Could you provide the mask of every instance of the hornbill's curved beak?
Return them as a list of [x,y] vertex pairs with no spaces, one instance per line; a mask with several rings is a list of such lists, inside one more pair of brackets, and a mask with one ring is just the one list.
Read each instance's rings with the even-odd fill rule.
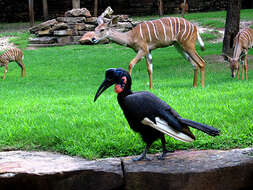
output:
[[94,101],[94,103],[97,99],[104,91],[115,83],[113,80],[109,81],[108,79],[105,79],[98,89],[95,96]]

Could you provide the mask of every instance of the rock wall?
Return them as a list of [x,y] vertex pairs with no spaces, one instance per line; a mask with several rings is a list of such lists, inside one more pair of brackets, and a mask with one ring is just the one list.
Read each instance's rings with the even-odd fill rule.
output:
[[155,155],[148,155],[153,161],[146,161],[132,162],[131,157],[121,158],[113,158],[89,161],[78,157],[72,157],[55,153],[45,152],[26,152],[20,151],[0,152],[0,190],[7,190],[81,190],[85,189],[94,190],[162,190],[166,189],[171,190],[253,190],[253,148],[237,149],[226,151],[216,150],[194,151],[179,151],[168,154],[165,160],[158,160]]
[[[85,8],[79,9],[73,9],[69,11],[65,12],[64,17],[58,17],[54,19],[49,20],[33,27],[29,30],[31,34],[33,34],[36,36],[29,39],[30,46],[54,46],[63,45],[78,44],[81,37],[86,33],[90,31],[94,31],[97,24],[97,17],[92,17],[89,10]],[[118,24],[115,29],[119,31],[126,31],[130,30],[133,26],[132,20],[126,15],[120,15]]]

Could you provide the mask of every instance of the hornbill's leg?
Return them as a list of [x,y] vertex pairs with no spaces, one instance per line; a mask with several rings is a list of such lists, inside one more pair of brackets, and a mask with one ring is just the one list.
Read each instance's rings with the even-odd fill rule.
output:
[[161,139],[163,151],[163,153],[159,156],[158,157],[159,160],[163,160],[168,152],[175,152],[173,151],[169,151],[166,147],[166,143],[164,135],[162,135]]
[[152,144],[147,144],[143,152],[140,156],[137,157],[132,159],[134,161],[139,161],[144,159],[150,161],[151,161],[151,159],[147,157],[146,158],[146,154],[149,149],[151,145]]

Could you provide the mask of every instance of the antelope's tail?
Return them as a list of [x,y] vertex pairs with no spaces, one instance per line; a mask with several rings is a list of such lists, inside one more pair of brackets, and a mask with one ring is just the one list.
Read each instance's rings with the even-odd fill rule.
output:
[[201,46],[201,50],[204,51],[205,50],[204,43],[197,29],[197,38],[200,45]]

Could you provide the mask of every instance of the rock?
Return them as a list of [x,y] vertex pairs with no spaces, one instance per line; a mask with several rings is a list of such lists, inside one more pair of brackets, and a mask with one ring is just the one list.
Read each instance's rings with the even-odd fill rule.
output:
[[252,178],[253,168],[253,148],[246,149],[236,149],[227,151],[215,150],[193,151],[178,151],[168,154],[165,160],[158,160],[155,155],[148,155],[153,161],[145,161],[133,162],[130,157],[120,159],[120,158],[105,159],[89,161],[78,157],[72,157],[55,153],[45,152],[26,152],[20,151],[0,152],[0,190],[19,190],[21,186],[23,190],[68,190],[72,189],[79,190],[87,189],[92,190],[133,190],[138,189],[149,190],[153,189],[160,190],[168,189],[173,190],[248,190],[253,189],[253,182]]
[[84,17],[58,17],[55,19],[59,22],[66,22],[64,23],[72,24],[84,22],[86,21],[86,18]]
[[52,44],[56,42],[56,37],[38,37],[36,38],[29,38],[29,43],[34,44]]
[[88,17],[90,18],[86,18],[86,23],[93,24],[95,24],[93,25],[97,24],[97,17]]
[[131,20],[128,15],[118,15],[119,19],[118,17],[118,22],[132,22],[132,18]]
[[52,31],[49,29],[45,29],[47,30],[42,30],[38,31],[38,36],[43,36],[52,34]]
[[80,31],[81,30],[85,30],[86,28],[86,24],[84,23],[77,23],[76,25],[75,23],[74,29]]
[[123,184],[123,176],[120,159],[107,159],[95,161],[88,161],[84,159],[76,157],[72,157],[48,152],[31,152],[13,151],[9,152],[0,152],[0,190],[17,190],[22,188],[24,190],[68,190],[72,189],[79,190],[83,189],[96,190],[110,190],[120,188]]
[[82,36],[73,36],[73,41],[75,42],[79,42],[79,40],[80,40]]
[[214,190],[219,189],[223,190],[253,189],[253,183],[252,177],[253,169],[253,149],[245,149],[241,150],[237,149],[230,151],[211,150],[199,151],[180,151],[168,154],[165,160],[158,160],[155,158],[151,161],[134,162],[128,159],[123,160],[124,165],[125,183],[126,184],[125,189],[128,190],[137,189],[154,190],[152,189],[160,190],[164,189],[177,190],[181,189],[186,190]]
[[88,32],[89,31],[78,31],[78,35],[82,36]]
[[54,35],[57,36],[68,36],[72,35],[72,30],[70,29],[66,29],[68,30],[58,30],[54,31]]
[[88,9],[84,8],[79,8],[81,9],[73,9],[65,12],[64,16],[67,17],[80,17],[82,16],[87,17],[91,17],[90,11]]
[[133,25],[129,22],[118,22],[115,28],[118,29],[123,29],[123,31],[130,31],[128,30],[132,29]]
[[[65,44],[79,44],[80,37],[86,34],[87,32],[94,31],[97,25],[97,17],[91,17],[89,10],[85,8],[80,9],[73,9],[65,12],[65,17],[58,17],[55,19],[49,20],[40,24],[30,28],[30,33],[36,34],[37,38],[30,39],[30,44],[35,44],[41,47],[40,43],[41,44],[45,44],[48,42],[49,46],[56,45],[54,46]],[[132,27],[132,22],[128,15],[119,15],[119,24],[114,26],[115,29],[120,32],[124,32],[129,31]],[[91,43],[91,40],[87,38],[87,39],[81,41],[82,45],[83,44]],[[109,39],[104,39],[97,44],[109,43]],[[103,18],[105,22],[109,22],[111,18],[110,16],[106,15],[109,18]],[[42,37],[53,37],[51,38],[40,38]],[[67,36],[71,36],[71,38],[65,37]],[[59,37],[61,39],[56,39]]]
[[89,31],[94,31],[96,27],[95,25],[90,24],[86,24],[86,30]]
[[73,40],[72,36],[65,36],[61,37],[57,37],[57,43],[58,43],[62,45],[64,45],[62,44],[66,45],[70,43],[74,41]]
[[56,19],[53,19],[49,20],[40,24],[36,25],[37,26],[32,27],[29,29],[30,33],[34,33],[33,34],[39,31],[40,30],[44,30],[49,29],[49,28],[57,23],[57,20]]
[[67,24],[63,22],[60,22],[56,24],[52,27],[51,31],[52,29],[52,31],[59,30],[68,29],[68,25]]

